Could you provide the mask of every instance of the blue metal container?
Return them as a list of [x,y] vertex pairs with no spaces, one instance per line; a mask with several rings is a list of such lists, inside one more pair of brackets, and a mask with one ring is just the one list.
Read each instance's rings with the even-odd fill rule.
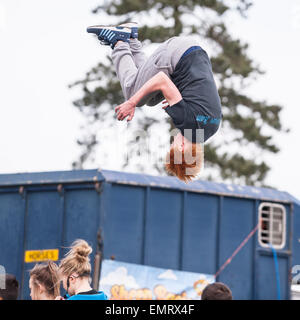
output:
[[[102,170],[84,170],[78,171],[32,173],[0,175],[0,265],[4,265],[6,272],[15,274],[21,285],[20,299],[29,299],[29,270],[34,266],[34,262],[25,262],[28,251],[36,250],[59,249],[59,258],[62,258],[68,247],[76,238],[86,239],[93,247],[92,263],[95,259],[100,232],[104,242],[104,258],[153,266],[202,273],[215,274],[240,245],[258,223],[260,213],[271,205],[279,205],[284,215],[284,223],[274,230],[282,236],[282,247],[276,250],[276,258],[270,247],[260,241],[258,235],[263,236],[263,230],[259,230],[244,244],[231,261],[218,276],[217,280],[225,283],[231,288],[235,299],[290,299],[290,284],[292,267],[300,263],[300,202],[289,194],[272,189],[232,185],[203,181],[195,181],[187,185],[173,177],[159,177]],[[276,260],[279,272],[276,272]],[[94,280],[99,275],[94,274]]]

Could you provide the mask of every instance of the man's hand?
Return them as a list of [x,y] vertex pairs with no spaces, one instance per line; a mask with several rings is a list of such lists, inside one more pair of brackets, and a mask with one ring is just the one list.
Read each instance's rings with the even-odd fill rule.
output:
[[117,113],[117,119],[122,121],[123,120],[128,116],[127,121],[131,121],[133,118],[135,111],[135,103],[129,100],[127,100],[127,101],[120,105],[115,108],[115,112]]
[[163,103],[163,105],[162,109],[166,109],[169,105],[169,104],[167,100],[165,100],[161,103]]
[[136,105],[142,98],[146,96],[150,93],[160,90],[163,94],[167,102],[164,102],[164,110],[168,105],[172,106],[182,100],[182,95],[178,89],[172,81],[164,72],[160,71],[146,82],[129,100],[120,105],[115,108],[115,112],[117,113],[117,120],[124,120],[128,116],[127,121],[131,121],[134,115]]

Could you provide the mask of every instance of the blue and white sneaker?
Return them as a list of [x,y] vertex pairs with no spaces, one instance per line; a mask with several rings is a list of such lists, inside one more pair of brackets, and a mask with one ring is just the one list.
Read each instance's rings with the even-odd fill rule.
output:
[[123,27],[131,29],[131,36],[129,37],[134,38],[138,38],[138,23],[134,22],[126,22],[128,23],[124,23],[118,26],[119,27]]
[[127,28],[128,27],[110,26],[105,26],[98,25],[94,26],[91,26],[87,28],[87,32],[96,34],[102,45],[110,45],[112,49],[114,48],[115,44],[119,41],[129,42],[129,41],[131,34],[131,29]]

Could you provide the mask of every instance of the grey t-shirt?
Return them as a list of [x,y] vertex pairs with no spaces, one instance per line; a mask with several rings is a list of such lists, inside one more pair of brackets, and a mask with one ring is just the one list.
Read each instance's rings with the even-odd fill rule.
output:
[[[172,106],[168,106],[165,110],[172,119],[174,124],[186,138],[193,142],[204,142],[217,132],[223,115],[221,109],[221,104],[220,99],[213,76],[211,64],[207,53],[201,48],[191,52],[187,55],[180,59],[174,71],[171,75],[172,80],[182,95],[182,100]],[[201,131],[195,129],[204,129],[204,135],[201,141]],[[184,129],[189,129],[184,135]]]

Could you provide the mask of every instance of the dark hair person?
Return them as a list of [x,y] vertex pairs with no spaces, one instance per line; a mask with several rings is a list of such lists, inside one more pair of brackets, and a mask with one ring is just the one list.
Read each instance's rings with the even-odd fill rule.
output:
[[[60,279],[63,283],[63,288],[67,291],[67,295],[64,297],[68,300],[107,300],[107,296],[101,291],[97,292],[96,290],[93,290],[90,284],[91,271],[91,267],[89,255],[92,253],[92,249],[85,240],[77,239],[72,245],[70,250],[62,260],[59,266]],[[62,301],[65,298],[59,297]]]
[[5,289],[0,289],[0,300],[17,300],[18,296],[19,286],[19,284],[15,276],[10,274],[6,274],[5,279]]
[[60,283],[58,275],[58,266],[52,261],[40,264],[36,264],[30,272],[30,281],[29,279],[30,295],[33,300],[53,300],[60,295]]
[[216,282],[205,287],[205,288],[203,291],[201,298],[201,300],[231,300],[233,299],[231,290],[225,284],[220,282]]

